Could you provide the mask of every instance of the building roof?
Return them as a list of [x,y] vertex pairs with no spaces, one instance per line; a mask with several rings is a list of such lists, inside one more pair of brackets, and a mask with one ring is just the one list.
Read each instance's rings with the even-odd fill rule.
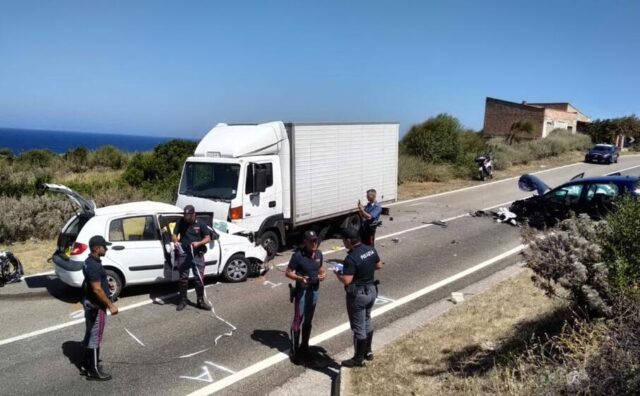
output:
[[533,111],[543,111],[548,108],[559,110],[557,107],[565,107],[559,111],[561,111],[572,113],[572,111],[568,111],[570,107],[585,118],[590,119],[586,114],[581,111],[575,106],[568,102],[542,102],[532,103],[525,101],[521,103],[513,102],[508,101],[489,97],[487,97],[486,100],[488,102],[493,102],[505,105]]

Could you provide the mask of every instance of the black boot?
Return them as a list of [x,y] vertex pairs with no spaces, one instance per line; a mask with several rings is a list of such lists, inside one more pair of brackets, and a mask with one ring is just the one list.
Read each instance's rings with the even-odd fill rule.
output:
[[91,367],[91,357],[88,348],[84,347],[81,367],[81,371],[87,374]]
[[373,361],[374,360],[374,356],[372,351],[372,347],[373,331],[367,334],[367,336],[365,354],[365,359],[369,361]]
[[177,311],[181,311],[186,307],[188,299],[187,298],[187,285],[185,284],[180,283],[179,286],[179,295],[180,293],[179,301],[176,308]]
[[112,379],[111,375],[103,371],[99,365],[98,360],[98,349],[87,349],[90,359],[90,364],[89,369],[87,372],[87,380],[103,381],[107,381]]
[[291,341],[290,357],[293,362],[296,363],[299,361],[300,345],[300,331],[295,331],[291,330],[291,336],[290,343]]
[[302,327],[300,347],[298,353],[300,359],[308,359],[310,354],[309,347],[309,342],[311,330],[311,326],[304,326]]
[[366,346],[367,340],[363,339],[364,340],[356,340],[354,345],[355,349],[354,357],[346,361],[343,361],[342,364],[343,367],[351,368],[356,367],[362,367],[364,366]]
[[212,310],[212,306],[203,298],[198,298],[197,304],[198,308],[202,309],[203,310],[210,311]]

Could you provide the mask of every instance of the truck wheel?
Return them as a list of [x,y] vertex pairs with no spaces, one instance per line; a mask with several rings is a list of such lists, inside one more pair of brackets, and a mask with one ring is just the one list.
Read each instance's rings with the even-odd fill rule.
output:
[[263,248],[267,251],[267,259],[270,260],[274,258],[279,249],[280,245],[279,239],[276,233],[272,231],[266,231],[261,235],[260,239],[260,243]]
[[122,277],[119,273],[115,271],[110,269],[106,269],[105,272],[106,272],[107,280],[109,284],[114,283],[116,287],[111,297],[114,301],[119,297],[123,288],[123,281]]
[[249,272],[249,264],[246,258],[241,255],[237,254],[231,257],[228,261],[223,271],[223,276],[226,281],[233,283],[241,282],[246,280],[248,276]]
[[355,215],[348,216],[343,222],[341,227],[342,229],[353,228],[357,230],[360,230],[361,226],[361,218],[359,214],[353,214]]

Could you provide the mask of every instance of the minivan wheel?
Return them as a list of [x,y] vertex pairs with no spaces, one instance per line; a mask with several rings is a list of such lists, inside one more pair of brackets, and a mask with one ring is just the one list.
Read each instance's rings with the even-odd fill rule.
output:
[[248,262],[246,258],[241,255],[236,254],[231,257],[228,261],[223,271],[223,276],[226,281],[234,283],[241,282],[246,280],[248,276],[250,267]]
[[112,282],[116,287],[111,296],[112,300],[115,301],[120,295],[123,288],[123,281],[121,275],[115,271],[110,269],[106,269],[105,272],[106,272],[107,280],[111,286]]

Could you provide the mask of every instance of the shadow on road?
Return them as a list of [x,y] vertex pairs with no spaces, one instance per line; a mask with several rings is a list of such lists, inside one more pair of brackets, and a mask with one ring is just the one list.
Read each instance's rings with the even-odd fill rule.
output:
[[[25,282],[30,289],[37,289],[39,288],[46,289],[47,293],[55,298],[68,303],[79,303],[83,295],[81,289],[68,286],[55,276],[51,275],[42,275],[44,276],[39,276],[24,278]],[[28,295],[32,293],[24,293]]]
[[65,356],[69,359],[69,362],[77,368],[79,373],[82,374],[83,353],[84,351],[83,343],[78,341],[65,341],[62,345],[62,351]]
[[[340,366],[329,354],[323,347],[317,346],[311,346],[309,349],[309,357],[297,363],[292,363],[325,374],[332,380],[332,389],[334,389],[340,368]],[[259,342],[268,347],[283,353],[289,353],[290,345],[290,339],[287,332],[279,330],[255,330],[250,337],[255,341]]]

